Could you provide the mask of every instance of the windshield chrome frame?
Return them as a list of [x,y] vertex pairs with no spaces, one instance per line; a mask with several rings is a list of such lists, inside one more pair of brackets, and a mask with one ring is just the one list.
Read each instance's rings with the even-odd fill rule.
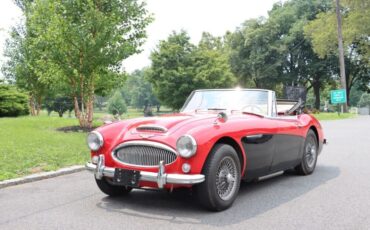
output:
[[[258,91],[267,92],[268,94],[268,106],[267,115],[263,115],[261,116],[268,117],[275,117],[277,116],[276,105],[276,99],[275,92],[271,90],[261,89],[201,89],[199,90],[195,90],[191,92],[191,93],[186,100],[180,111],[181,112],[183,112],[190,100],[196,92],[207,91]],[[274,110],[274,106],[275,104],[275,108]]]

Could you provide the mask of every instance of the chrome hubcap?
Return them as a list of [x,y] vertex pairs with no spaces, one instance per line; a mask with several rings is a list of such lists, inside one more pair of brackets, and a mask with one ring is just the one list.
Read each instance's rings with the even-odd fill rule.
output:
[[228,200],[234,195],[236,188],[236,182],[237,174],[236,165],[233,159],[229,157],[225,157],[220,163],[219,167],[217,171],[216,180],[216,187],[217,193],[222,200]]
[[314,166],[317,155],[316,146],[313,142],[312,144],[313,140],[306,145],[305,154],[307,165],[310,169],[311,168]]

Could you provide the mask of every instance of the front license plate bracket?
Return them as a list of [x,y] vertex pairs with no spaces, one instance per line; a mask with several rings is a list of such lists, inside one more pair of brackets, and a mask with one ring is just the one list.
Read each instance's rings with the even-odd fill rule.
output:
[[113,180],[114,184],[126,186],[137,187],[140,181],[140,171],[129,170],[117,168],[116,167]]

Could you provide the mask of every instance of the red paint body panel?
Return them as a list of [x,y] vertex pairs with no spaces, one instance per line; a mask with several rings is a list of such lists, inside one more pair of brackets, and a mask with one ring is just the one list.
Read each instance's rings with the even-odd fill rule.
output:
[[[241,140],[246,136],[258,134],[277,134],[298,136],[304,138],[310,128],[314,127],[318,135],[319,143],[323,143],[324,138],[321,126],[315,118],[309,115],[305,114],[289,117],[276,117],[272,118],[255,116],[248,114],[230,114],[226,122],[215,125],[214,122],[217,117],[217,113],[206,113],[202,114],[175,114],[156,117],[131,119],[102,126],[96,130],[104,136],[104,145],[99,151],[90,153],[93,155],[105,154],[105,164],[110,167],[121,168],[144,171],[157,172],[159,168],[148,168],[125,165],[114,160],[111,155],[114,148],[123,142],[137,140],[143,140],[157,142],[164,144],[176,151],[176,142],[179,137],[185,134],[189,134],[193,136],[197,143],[197,151],[195,155],[189,159],[185,159],[179,156],[175,162],[166,166],[166,172],[182,174],[182,164],[186,162],[191,165],[191,170],[188,174],[200,174],[208,155],[217,141],[224,137],[232,138],[239,146],[241,150],[242,160],[241,164],[245,166],[248,159],[248,154],[244,151]],[[165,127],[168,131],[164,133],[143,131],[137,131],[136,127],[144,124],[151,124]],[[156,187],[156,183],[142,182],[140,186]],[[246,167],[242,167],[242,174],[246,172]]]

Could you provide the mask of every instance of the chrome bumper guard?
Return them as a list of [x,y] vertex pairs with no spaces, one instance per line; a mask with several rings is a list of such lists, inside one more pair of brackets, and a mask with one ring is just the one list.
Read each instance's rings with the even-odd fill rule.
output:
[[[159,168],[157,173],[152,172],[140,171],[140,181],[157,182],[159,188],[163,188],[167,184],[172,184],[191,185],[201,183],[205,180],[205,176],[201,174],[194,174],[190,175],[182,174],[166,174],[165,169],[164,163],[162,160],[159,164]],[[94,164],[88,161],[85,166],[87,170],[94,172],[96,179],[102,179],[102,177],[114,178],[115,168],[105,166],[105,162],[104,155],[100,155],[97,164]]]

